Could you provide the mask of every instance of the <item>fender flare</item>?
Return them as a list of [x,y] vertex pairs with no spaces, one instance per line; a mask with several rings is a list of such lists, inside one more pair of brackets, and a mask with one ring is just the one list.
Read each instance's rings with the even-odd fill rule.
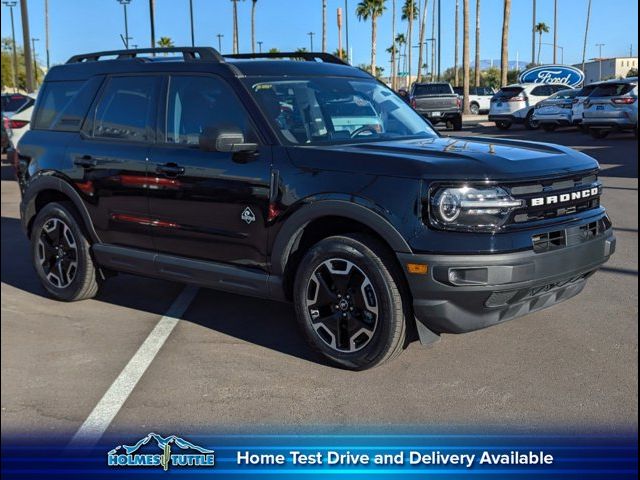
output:
[[23,225],[26,232],[36,213],[36,199],[39,194],[46,190],[52,190],[60,192],[69,198],[76,208],[93,243],[100,243],[100,240],[94,228],[89,214],[83,200],[77,191],[66,181],[58,177],[51,175],[43,175],[32,179],[26,187],[23,198],[21,202],[21,214]]
[[317,219],[328,216],[338,216],[351,219],[365,225],[382,237],[394,252],[412,253],[410,246],[394,226],[386,219],[374,211],[357,203],[340,200],[323,200],[310,203],[302,207],[285,220],[284,224],[275,238],[271,252],[271,261],[272,275],[283,275],[287,261],[293,248],[299,240],[304,229],[308,224]]

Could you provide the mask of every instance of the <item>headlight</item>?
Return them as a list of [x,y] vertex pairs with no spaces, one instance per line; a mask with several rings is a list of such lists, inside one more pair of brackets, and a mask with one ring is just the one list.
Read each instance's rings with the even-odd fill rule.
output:
[[466,231],[494,231],[503,226],[512,211],[523,206],[523,201],[514,199],[503,189],[499,187],[473,187],[466,186],[457,188],[441,188],[432,195],[430,213],[432,223],[439,228]]

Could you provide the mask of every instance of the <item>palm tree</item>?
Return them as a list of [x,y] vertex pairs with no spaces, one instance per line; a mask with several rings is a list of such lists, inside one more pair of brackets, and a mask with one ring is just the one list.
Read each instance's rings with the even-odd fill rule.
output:
[[408,28],[407,32],[406,45],[405,49],[408,49],[408,71],[408,82],[410,87],[411,80],[412,60],[412,31],[413,21],[418,19],[418,9],[415,4],[415,0],[406,0],[402,10],[402,14],[401,19],[408,21]]
[[475,41],[475,58],[474,81],[474,86],[479,88],[480,84],[480,4],[480,0],[476,0],[476,8]]
[[463,114],[470,114],[469,103],[470,72],[470,57],[469,34],[469,0],[463,0]]
[[539,41],[537,61],[538,65],[540,62],[540,57],[542,41],[542,37],[543,33],[548,33],[550,30],[549,26],[545,23],[543,22],[539,22],[541,23],[536,24],[535,29],[534,27],[535,32],[539,34]]
[[406,36],[402,33],[398,33],[395,38],[395,42],[398,46],[398,52],[397,61],[398,65],[397,68],[398,72],[402,67],[402,71],[406,72],[406,59],[404,64],[400,67],[400,59],[402,55],[401,53],[404,49],[406,55]]
[[589,0],[587,10],[587,15],[585,27],[584,41],[583,45],[582,60],[582,70],[584,73],[585,65],[586,50],[587,44],[587,40],[589,27],[591,8],[591,0]]
[[424,4],[422,8],[422,16],[419,31],[419,38],[418,71],[418,81],[421,81],[422,77],[423,65],[423,50],[426,26],[426,17],[428,5],[428,0],[424,0]]
[[251,19],[251,37],[252,49],[252,53],[255,53],[255,43],[256,45],[255,36],[255,15],[256,5],[258,0],[252,0]]
[[386,51],[391,53],[391,85],[393,90],[396,90],[396,73],[397,75],[396,66],[396,59],[397,49],[395,44],[396,10],[396,0],[392,0],[392,46]]
[[322,52],[326,52],[327,48],[327,15],[326,17],[327,9],[327,0],[322,0]]
[[508,74],[508,40],[510,16],[511,4],[511,0],[504,0],[503,24],[502,31],[501,60],[501,86],[505,86],[508,82],[507,78]]
[[364,21],[371,19],[372,32],[371,55],[371,72],[377,72],[376,65],[377,22],[377,18],[382,14],[386,8],[385,4],[386,0],[363,0],[356,6],[356,14],[359,20]]
[[[174,44],[173,40],[169,37],[160,37],[160,38],[157,42],[158,47],[163,48],[170,48],[174,46]],[[167,53],[163,54],[167,56]]]
[[459,86],[458,58],[459,46],[459,0],[456,0],[455,7],[455,26],[454,31],[455,29],[454,54],[454,83],[456,87]]
[[240,0],[231,0],[233,4],[233,53],[235,54],[239,53],[239,38],[238,21],[238,17],[237,2]]

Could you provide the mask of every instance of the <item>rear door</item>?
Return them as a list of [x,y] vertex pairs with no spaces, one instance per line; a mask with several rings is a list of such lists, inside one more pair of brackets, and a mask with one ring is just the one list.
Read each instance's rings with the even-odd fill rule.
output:
[[107,78],[89,114],[81,135],[68,146],[67,154],[77,171],[83,172],[82,189],[89,199],[86,204],[97,234],[104,243],[153,250],[150,229],[149,205],[147,194],[147,160],[150,146],[155,140],[155,121],[159,90],[162,80],[161,76],[132,75]]
[[224,128],[239,129],[244,134],[246,142],[259,143],[254,127],[244,106],[230,85],[218,75],[171,75],[167,89],[166,110],[161,127],[161,138],[150,152],[150,184],[149,193],[155,248],[161,253],[259,268],[264,268],[266,255],[271,155],[271,148],[262,144],[254,154],[205,151],[199,147],[200,136],[206,128]]

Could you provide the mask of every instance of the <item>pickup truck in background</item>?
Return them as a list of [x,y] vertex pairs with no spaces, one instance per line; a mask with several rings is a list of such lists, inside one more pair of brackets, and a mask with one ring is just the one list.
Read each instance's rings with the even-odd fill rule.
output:
[[[469,107],[472,114],[476,115],[488,112],[490,108],[490,103],[491,99],[495,93],[494,89],[490,87],[470,87],[469,92]],[[463,87],[454,87],[454,92],[459,95],[462,100],[463,97]]]
[[411,93],[411,106],[422,116],[426,118],[434,125],[441,122],[446,122],[448,128],[458,131],[462,129],[462,100],[454,91],[451,85],[445,82],[439,82],[437,83],[415,83],[412,88]]

